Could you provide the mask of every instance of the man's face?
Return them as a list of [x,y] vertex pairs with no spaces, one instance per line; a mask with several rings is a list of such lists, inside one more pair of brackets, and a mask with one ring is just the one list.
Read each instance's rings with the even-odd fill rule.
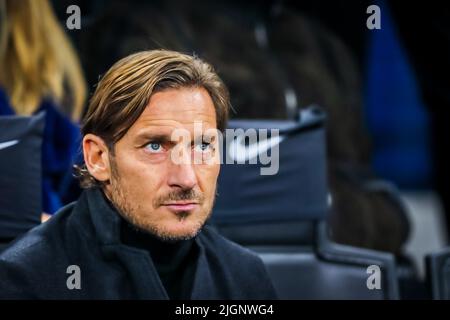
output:
[[[205,136],[216,130],[216,117],[214,105],[208,92],[202,88],[170,89],[156,93],[152,96],[147,107],[138,119],[121,139],[115,144],[114,155],[109,155],[111,171],[110,182],[104,191],[118,209],[123,217],[137,227],[166,240],[178,240],[192,238],[200,231],[211,212],[215,195],[216,183],[220,167],[218,161],[197,163],[193,161],[194,156],[205,159],[218,157],[218,139],[214,137],[208,141]],[[173,139],[182,132],[185,139]],[[178,157],[176,162],[173,156],[175,151]],[[197,130],[200,122],[202,130]],[[190,136],[186,140],[186,132]],[[193,130],[195,122],[197,129]]]

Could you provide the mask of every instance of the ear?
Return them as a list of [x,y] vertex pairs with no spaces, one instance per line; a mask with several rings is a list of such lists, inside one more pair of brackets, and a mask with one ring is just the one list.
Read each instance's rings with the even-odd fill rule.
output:
[[84,160],[87,168],[90,174],[96,179],[104,182],[110,180],[111,172],[110,168],[109,155],[109,151],[105,143],[102,138],[93,134],[86,134],[83,139],[82,146],[83,144],[83,150]]

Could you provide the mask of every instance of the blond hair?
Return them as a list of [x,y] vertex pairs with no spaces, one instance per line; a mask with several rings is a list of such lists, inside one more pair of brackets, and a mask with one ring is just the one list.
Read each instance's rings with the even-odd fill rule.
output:
[[[227,88],[211,66],[199,58],[173,51],[163,50],[151,50],[133,54],[120,60],[112,66],[99,82],[94,94],[90,101],[88,109],[82,124],[82,132],[83,136],[89,133],[95,134],[103,139],[112,153],[114,152],[114,144],[122,138],[148,105],[150,98],[154,93],[171,88],[175,89],[183,87],[202,87],[209,93],[214,105],[218,130],[224,131],[230,106],[229,95]],[[76,169],[82,187],[90,187],[98,184],[85,167]]]
[[44,97],[50,97],[60,104],[68,98],[71,102],[66,112],[74,120],[78,120],[82,113],[86,95],[86,86],[79,62],[75,52],[64,32],[58,23],[50,4],[47,0],[0,0],[0,13],[1,17],[0,34],[0,82],[9,96],[13,107],[18,114],[29,115],[35,111]]

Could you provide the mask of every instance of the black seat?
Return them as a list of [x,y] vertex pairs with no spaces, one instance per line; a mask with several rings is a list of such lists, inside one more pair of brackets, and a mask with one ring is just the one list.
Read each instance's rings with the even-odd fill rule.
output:
[[430,254],[426,257],[427,279],[428,284],[431,291],[432,298],[436,300],[450,300],[450,248],[445,248],[438,252]]
[[[301,110],[298,121],[231,121],[229,127],[234,128],[279,128],[282,139],[279,145],[279,171],[274,175],[260,175],[261,164],[245,164],[223,165],[218,184],[218,193],[212,222],[223,235],[257,252],[263,260],[281,299],[399,299],[394,257],[390,254],[336,244],[329,241],[325,222],[332,200],[328,192],[326,170],[324,116],[320,109],[313,107]],[[380,287],[372,289],[367,288],[369,265],[380,271]],[[226,141],[225,153],[229,151],[230,141]]]
[[[387,299],[398,299],[399,295],[395,271],[395,263],[392,254],[379,252],[336,244],[329,241],[326,232],[326,227],[324,223],[311,225],[315,231],[315,235],[309,244],[297,245],[272,246],[262,245],[249,247],[258,252],[265,263],[280,299],[374,299],[378,300]],[[380,270],[380,288],[369,289],[367,283],[370,275],[368,271],[369,266],[374,266]]]
[[0,116],[0,253],[14,239],[40,223],[42,208],[41,177],[41,153],[42,139],[45,122],[45,112],[30,117],[16,116]]

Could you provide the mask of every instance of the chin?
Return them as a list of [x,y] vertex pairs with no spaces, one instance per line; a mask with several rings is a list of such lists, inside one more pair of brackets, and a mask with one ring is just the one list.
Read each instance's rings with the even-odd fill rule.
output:
[[175,222],[172,222],[166,226],[159,228],[158,233],[158,237],[163,239],[174,240],[186,240],[194,238],[201,230],[202,224],[195,222],[188,222],[184,221],[180,222],[179,221]]
[[137,221],[134,223],[138,228],[155,236],[161,240],[165,241],[169,241],[188,240],[193,238],[200,232],[202,228],[204,223],[200,221],[192,219],[187,218],[183,220],[176,219],[172,219],[163,222],[159,221],[156,226],[154,221],[150,223],[150,222],[141,221],[140,223]]
[[198,211],[174,214],[173,212],[164,210],[164,211],[153,213],[161,218],[157,220],[151,219],[151,216],[146,216],[132,219],[133,224],[142,230],[155,236],[161,240],[168,241],[186,240],[194,238],[202,229],[205,223],[208,219],[210,215]]

